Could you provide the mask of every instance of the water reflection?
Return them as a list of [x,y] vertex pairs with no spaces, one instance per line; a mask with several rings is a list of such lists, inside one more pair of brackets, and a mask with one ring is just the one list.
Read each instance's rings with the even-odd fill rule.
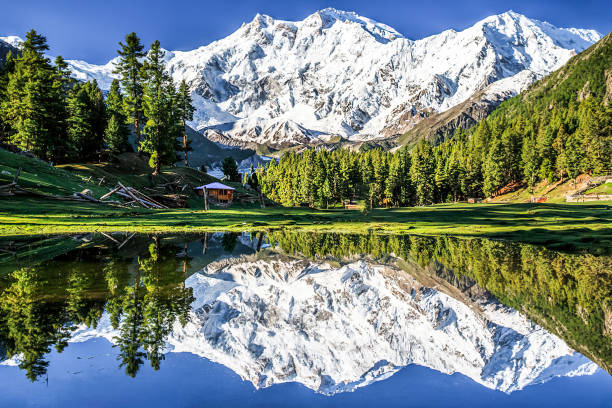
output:
[[0,263],[0,357],[4,365],[16,363],[30,380],[44,379],[49,362],[45,358],[52,349],[62,352],[69,344],[103,336],[114,344],[119,365],[133,378],[146,361],[156,370],[161,368],[166,352],[188,352],[223,364],[260,388],[283,382],[298,382],[325,395],[351,390],[385,378],[408,364],[422,365],[444,373],[458,372],[489,388],[509,392],[559,376],[591,375],[597,368],[589,359],[610,372],[612,360],[612,266],[610,257],[560,253],[533,246],[447,237],[431,237],[297,233],[279,231],[266,234],[211,234],[177,237],[112,235],[49,238],[35,242],[3,242]]

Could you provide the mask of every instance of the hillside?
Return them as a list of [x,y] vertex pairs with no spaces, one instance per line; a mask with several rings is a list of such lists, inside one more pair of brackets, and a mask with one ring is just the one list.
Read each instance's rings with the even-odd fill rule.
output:
[[502,118],[509,121],[516,121],[521,116],[533,116],[542,115],[547,118],[552,117],[564,110],[577,107],[578,104],[591,96],[596,103],[600,103],[607,107],[612,97],[612,32],[583,52],[571,58],[564,66],[530,86],[525,92],[503,103],[491,115],[491,119]]
[[[12,182],[17,170],[21,169],[18,184],[22,187],[36,193],[66,197],[89,188],[92,192],[94,197],[100,197],[116,186],[119,181],[125,185],[139,189],[153,188],[160,185],[175,184],[172,191],[168,189],[167,193],[179,193],[187,196],[190,203],[201,206],[191,188],[218,180],[195,169],[182,167],[165,167],[160,175],[153,177],[151,168],[147,164],[146,160],[133,153],[121,154],[116,163],[85,163],[51,166],[47,162],[7,151],[0,148],[0,186]],[[189,186],[182,190],[185,185]]]
[[[512,201],[523,201],[539,194],[558,200],[569,190],[565,181],[574,180],[579,176],[599,178],[612,174],[612,65],[612,34],[608,34],[600,41],[583,52],[571,58],[566,65],[530,86],[526,91],[502,103],[487,117],[467,130],[457,124],[459,116],[430,118],[430,139],[448,137],[433,149],[434,161],[427,166],[425,177],[433,186],[440,200],[506,196],[519,188]],[[458,128],[451,139],[449,133],[441,135],[434,132],[436,122],[443,125],[454,124]],[[407,133],[402,139],[405,144],[415,143]],[[559,186],[563,191],[551,191]]]

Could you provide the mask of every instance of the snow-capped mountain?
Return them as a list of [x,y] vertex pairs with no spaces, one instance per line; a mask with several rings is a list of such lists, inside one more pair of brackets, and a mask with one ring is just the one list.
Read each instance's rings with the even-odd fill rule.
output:
[[[211,140],[230,145],[253,143],[277,146],[303,144],[339,136],[355,141],[403,133],[429,114],[449,110],[500,79],[507,79],[486,92],[495,100],[504,99],[519,92],[536,79],[563,65],[572,56],[602,38],[597,31],[555,27],[547,23],[531,19],[512,11],[489,17],[462,31],[450,30],[416,41],[405,38],[393,28],[351,12],[325,8],[298,22],[278,20],[260,14],[227,37],[192,51],[167,51],[166,60],[174,79],[188,81],[197,108],[192,126],[206,133]],[[78,79],[96,78],[103,88],[110,86],[114,61],[101,66],[73,60],[68,63]]]
[[[448,374],[460,373],[487,387],[509,393],[529,385],[545,382],[557,376],[587,375],[596,372],[597,366],[586,358],[570,349],[562,340],[530,322],[516,311],[500,304],[489,296],[451,296],[441,289],[424,285],[412,275],[393,265],[381,265],[367,259],[355,259],[340,267],[326,262],[287,258],[283,255],[263,257],[258,254],[226,259],[210,264],[187,280],[194,293],[190,322],[183,327],[177,323],[168,341],[169,351],[192,353],[225,365],[258,388],[286,382],[298,382],[318,392],[332,394],[351,390],[387,378],[406,365],[417,364]],[[95,337],[104,337],[113,342],[116,335],[105,315],[95,329],[81,328],[70,341],[79,342]]]
[[[406,130],[423,111],[444,111],[460,103],[499,79],[517,77],[492,90],[506,97],[516,94],[532,81],[563,65],[572,55],[585,49],[602,37],[597,31],[560,28],[511,12],[489,17],[462,31],[449,30],[417,41],[407,39],[390,27],[354,13],[325,8],[298,22],[277,20],[265,15],[258,15],[228,37],[188,52],[167,52],[168,67],[176,81],[186,79],[191,88],[197,110],[193,125],[200,130],[209,131],[212,138],[226,138],[239,144],[251,142],[272,145],[301,144],[335,135],[356,139],[386,136]],[[78,78],[96,78],[104,86],[108,85],[113,62],[100,67],[76,61],[70,61],[73,71]],[[401,123],[404,112],[414,112],[407,124]]]

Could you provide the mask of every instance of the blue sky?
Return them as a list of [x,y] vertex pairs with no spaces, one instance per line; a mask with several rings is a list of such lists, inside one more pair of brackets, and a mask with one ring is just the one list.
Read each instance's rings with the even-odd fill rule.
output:
[[165,49],[188,50],[226,36],[238,28],[242,22],[250,21],[257,12],[281,19],[299,20],[319,9],[330,7],[352,11],[390,25],[409,38],[416,39],[450,28],[462,29],[491,14],[497,14],[511,9],[531,17],[564,27],[593,28],[603,33],[612,31],[612,0],[578,1],[525,0],[507,1],[481,0],[424,1],[414,0],[304,0],[300,1],[284,0],[88,0],[73,1],[58,0],[23,0],[7,2],[1,6],[3,16],[0,35],[22,35],[31,27],[47,36],[54,55],[60,54],[69,59],[83,59],[93,63],[104,63],[116,55],[117,42],[128,32],[136,31],[147,45],[157,38]]

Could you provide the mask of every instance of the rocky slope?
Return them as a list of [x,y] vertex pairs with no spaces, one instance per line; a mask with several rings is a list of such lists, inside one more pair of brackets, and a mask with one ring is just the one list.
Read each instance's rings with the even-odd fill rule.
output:
[[[366,259],[356,259],[340,266],[321,261],[310,261],[279,256],[263,257],[259,254],[222,260],[211,264],[187,280],[187,285],[193,288],[196,300],[192,305],[191,321],[183,328],[177,323],[167,345],[173,352],[189,352],[225,365],[259,388],[285,382],[298,382],[321,393],[332,394],[351,390],[388,377],[406,365],[417,364],[445,373],[460,373],[487,387],[509,393],[556,377],[592,374],[598,367],[581,355],[572,351],[563,341],[527,320],[516,311],[503,306],[482,291],[469,288],[454,297],[435,285],[425,285],[413,276],[394,266],[378,264]],[[96,329],[80,329],[71,341],[83,341],[100,335],[113,341],[114,335],[106,315]]]

